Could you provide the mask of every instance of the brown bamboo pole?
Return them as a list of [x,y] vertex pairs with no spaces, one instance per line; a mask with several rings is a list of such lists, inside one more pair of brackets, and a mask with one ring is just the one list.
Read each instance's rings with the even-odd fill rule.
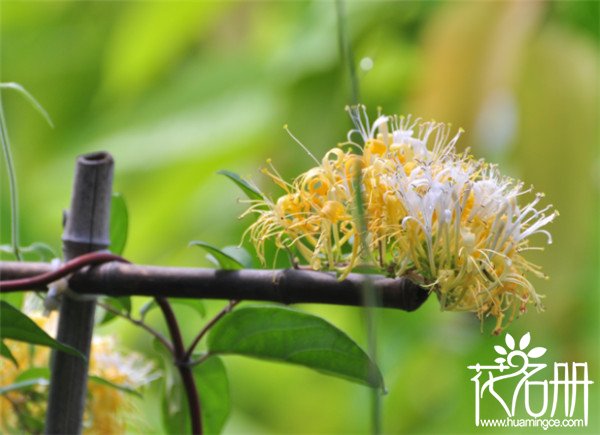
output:
[[[266,270],[247,269],[231,271],[208,269],[149,266],[112,262],[87,268],[73,274],[69,282],[72,290],[82,294],[101,294],[113,296],[135,295],[140,296],[210,299],[273,301],[287,304],[310,303],[363,306],[362,290],[366,277],[361,274],[351,274],[341,282],[331,273],[292,269]],[[421,306],[428,296],[428,292],[407,278],[387,278],[380,276],[370,275],[378,306],[412,311]],[[3,280],[27,278],[51,271],[50,265],[43,263],[1,262],[0,275]]]
[[[62,352],[53,352],[51,367],[51,380],[45,430],[46,434],[72,434],[81,433],[87,387],[88,365],[93,330],[96,301],[92,295],[84,300],[66,295],[61,304],[57,336],[57,340],[78,349],[86,358],[85,360]],[[109,226],[113,171],[113,160],[109,153],[100,152],[80,156],[77,160],[70,208],[67,217],[62,239],[65,260],[69,260],[85,253],[107,249],[109,245]]]

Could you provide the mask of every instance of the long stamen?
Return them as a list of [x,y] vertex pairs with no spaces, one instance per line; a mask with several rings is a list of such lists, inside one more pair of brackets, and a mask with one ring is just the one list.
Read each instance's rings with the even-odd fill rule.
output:
[[320,163],[318,160],[312,153],[303,143],[292,134],[287,125],[286,123],[283,128],[288,134],[311,158],[319,165]]

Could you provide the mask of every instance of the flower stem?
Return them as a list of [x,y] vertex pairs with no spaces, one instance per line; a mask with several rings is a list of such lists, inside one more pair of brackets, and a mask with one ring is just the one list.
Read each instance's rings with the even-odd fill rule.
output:
[[[379,303],[372,279],[366,274],[362,290],[362,298],[364,307],[363,312],[367,338],[367,346],[369,356],[373,362],[370,375],[371,377],[376,369],[377,359],[377,324],[374,309]],[[364,200],[362,194],[362,172],[358,167],[353,181],[356,206],[355,220],[360,233],[361,254],[366,264],[370,263],[369,254],[370,250],[368,244],[368,226],[366,221]],[[374,388],[371,393],[371,433],[377,435],[382,432],[381,424],[382,418],[382,413],[381,392]],[[381,245],[380,246],[380,252],[382,252]]]
[[336,0],[335,5],[336,5],[338,38],[339,49],[342,61],[347,64],[351,87],[351,104],[359,104],[359,84],[355,66],[353,53],[347,28],[347,17],[346,17],[344,0]]

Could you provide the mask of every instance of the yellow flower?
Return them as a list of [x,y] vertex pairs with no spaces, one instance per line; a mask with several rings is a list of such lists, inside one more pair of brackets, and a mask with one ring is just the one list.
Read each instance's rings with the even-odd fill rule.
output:
[[[115,351],[116,343],[113,337],[94,337],[91,349],[89,375],[99,377],[117,385],[134,389],[138,388],[154,379],[154,369],[152,364],[144,360],[140,355],[133,353],[126,356]],[[84,420],[84,432],[92,434],[124,433],[128,411],[132,411],[132,404],[127,393],[110,386],[91,380],[88,383],[88,392]],[[0,431],[9,433],[35,432],[35,421],[43,424],[45,417],[48,387],[43,385],[27,390],[16,390],[0,396]],[[13,384],[21,372],[29,369],[48,367],[50,352],[47,347],[33,346],[26,343],[5,340],[19,365],[18,369],[4,358],[0,375],[0,386]],[[29,313],[30,318],[52,335],[56,326],[56,316],[47,317]]]
[[[155,379],[156,374],[152,363],[147,361],[140,355],[136,353],[131,353],[124,355],[115,351],[117,344],[113,336],[98,336],[93,338],[89,370],[89,374],[109,381],[114,384],[135,390]],[[88,399],[84,425],[87,433],[105,434],[110,433],[123,433],[125,429],[127,413],[132,410],[132,404],[125,392],[116,389],[96,382],[88,382]]]
[[[347,109],[356,127],[348,133],[347,141],[328,151],[318,165],[296,178],[291,184],[282,179],[273,167],[263,172],[285,190],[285,194],[273,202],[269,197],[253,203],[246,213],[258,213],[258,220],[247,229],[260,257],[264,262],[264,242],[272,238],[279,249],[295,250],[313,269],[338,271],[342,279],[364,259],[394,277],[409,275],[437,294],[443,310],[473,311],[481,318],[491,315],[498,319],[494,333],[499,333],[506,317],[509,322],[531,302],[541,309],[541,301],[525,274],[544,276],[537,267],[522,257],[524,251],[541,248],[530,246],[530,236],[541,232],[551,244],[551,235],[543,228],[559,214],[550,206],[540,209],[535,208],[544,195],[538,194],[526,205],[520,205],[518,200],[532,190],[523,188],[523,183],[501,175],[495,166],[475,159],[467,153],[457,153],[455,146],[462,131],[451,137],[449,125],[404,117],[380,115],[371,125],[364,105]],[[357,194],[354,188],[358,173],[368,233],[361,234],[356,224]],[[362,236],[369,252],[361,252]]]

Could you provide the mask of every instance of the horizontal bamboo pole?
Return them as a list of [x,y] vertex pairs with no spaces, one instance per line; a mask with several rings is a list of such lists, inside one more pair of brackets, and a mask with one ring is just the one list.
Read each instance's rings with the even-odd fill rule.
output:
[[[73,274],[69,280],[70,289],[81,294],[97,294],[115,296],[135,295],[143,296],[209,299],[272,301],[286,304],[303,303],[315,303],[358,306],[363,305],[362,291],[366,276],[361,274],[350,274],[344,281],[339,281],[332,273],[292,269],[267,270],[249,269],[227,271],[201,268],[184,268],[148,266],[111,262],[96,266],[87,267]],[[427,291],[406,278],[394,279],[376,275],[370,275],[378,306],[412,311],[420,307],[428,297]],[[21,279],[52,271],[48,263],[24,262],[0,262],[0,276],[2,280]]]

